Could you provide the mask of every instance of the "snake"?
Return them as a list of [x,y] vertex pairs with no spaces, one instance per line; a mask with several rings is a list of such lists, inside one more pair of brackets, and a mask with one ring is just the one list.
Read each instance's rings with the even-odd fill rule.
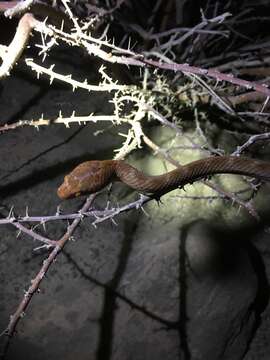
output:
[[151,176],[146,174],[122,160],[92,160],[84,162],[75,167],[69,174],[64,177],[64,181],[57,191],[59,198],[63,200],[72,198],[80,195],[96,193],[112,182],[119,181],[142,194],[158,198],[166,193],[178,188],[182,188],[186,185],[209,177],[216,174],[235,174],[244,175],[260,179],[264,181],[270,181],[270,162],[248,158],[240,156],[211,156],[209,157],[194,161],[173,170],[160,175]]

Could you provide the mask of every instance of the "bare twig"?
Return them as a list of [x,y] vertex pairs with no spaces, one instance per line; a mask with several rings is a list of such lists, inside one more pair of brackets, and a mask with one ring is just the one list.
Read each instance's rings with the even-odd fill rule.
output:
[[256,142],[268,139],[270,138],[270,132],[266,132],[268,133],[259,134],[251,136],[243,145],[237,147],[237,151],[236,149],[232,154],[234,156],[238,156],[250,146]]

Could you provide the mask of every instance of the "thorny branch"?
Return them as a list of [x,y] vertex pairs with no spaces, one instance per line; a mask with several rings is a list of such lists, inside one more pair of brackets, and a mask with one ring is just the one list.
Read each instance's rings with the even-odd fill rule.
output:
[[[74,35],[66,33],[51,26],[36,20],[32,14],[25,14],[20,21],[14,38],[6,50],[6,54],[2,54],[3,62],[0,68],[0,77],[8,76],[11,69],[22,53],[28,41],[30,34],[33,29],[56,39],[60,38],[65,41],[70,45],[83,46],[90,55],[94,55],[107,62],[121,64],[129,66],[134,66],[143,67],[147,65],[157,69],[170,70],[176,72],[181,72],[185,74],[191,74],[205,76],[212,78],[218,81],[225,81],[245,88],[248,90],[253,90],[270,97],[270,91],[267,84],[260,84],[235,77],[231,74],[221,73],[214,69],[206,69],[200,68],[186,64],[178,64],[171,61],[159,61],[149,58],[142,54],[136,54],[128,49],[127,56],[122,54],[127,52],[105,41],[98,41],[83,33],[76,20],[73,21],[77,30]],[[112,53],[100,48],[102,44],[112,50],[119,51],[122,55],[113,55]],[[51,73],[51,81],[58,76]],[[38,73],[47,71],[39,67]],[[28,61],[29,66],[33,66],[36,64]],[[211,19],[218,22],[221,19]],[[76,88],[79,84],[72,85]],[[103,91],[111,91],[105,88]],[[97,41],[97,45],[92,43]],[[60,74],[57,78],[61,79]]]
[[[38,272],[36,276],[31,280],[31,284],[27,290],[24,294],[23,298],[13,315],[10,316],[10,320],[8,325],[3,334],[6,338],[2,353],[0,356],[2,359],[6,355],[8,348],[10,344],[10,340],[15,332],[16,327],[20,320],[24,315],[31,300],[34,294],[39,290],[41,283],[46,275],[51,266],[54,262],[66,244],[73,234],[80,222],[82,218],[76,218],[68,227],[66,232],[60,239],[56,241],[53,249],[50,253],[46,260],[44,260],[41,268]],[[86,201],[81,210],[82,213],[86,212],[91,206],[95,198],[95,195],[91,195]]]
[[[127,133],[118,134],[125,139],[115,151],[114,159],[124,159],[135,150],[146,146],[165,161],[181,168],[181,163],[171,155],[178,150],[193,150],[208,155],[219,155],[225,152],[210,139],[207,126],[212,120],[200,107],[215,104],[219,110],[217,117],[230,124],[232,134],[239,136],[237,131],[252,127],[252,135],[247,131],[236,150],[228,150],[236,157],[250,149],[255,142],[266,142],[270,138],[269,103],[270,91],[268,83],[270,57],[268,40],[254,44],[246,43],[237,50],[231,45],[246,37],[238,31],[235,19],[239,23],[246,21],[247,9],[241,9],[238,14],[210,12],[209,7],[201,11],[201,20],[194,26],[181,26],[183,9],[180,2],[175,2],[175,21],[164,15],[159,24],[157,17],[163,6],[173,12],[173,1],[166,5],[162,0],[156,2],[152,13],[147,22],[125,21],[122,14],[139,13],[145,18],[144,8],[137,10],[137,4],[132,0],[117,0],[110,6],[99,6],[87,4],[80,1],[42,2],[33,0],[0,2],[0,12],[5,12],[6,17],[21,16],[13,39],[8,46],[0,45],[0,80],[12,75],[16,63],[23,62],[39,78],[42,74],[49,78],[50,84],[55,80],[70,85],[73,90],[82,89],[91,92],[110,92],[114,111],[110,114],[81,116],[74,113],[68,117],[61,114],[54,119],[44,119],[43,115],[34,120],[22,119],[0,126],[1,132],[25,126],[48,126],[52,124],[63,124],[67,127],[73,123],[81,124],[100,122],[110,122],[114,127],[125,123],[128,127]],[[63,214],[58,209],[54,215],[44,216],[16,215],[12,208],[7,216],[0,219],[0,225],[9,224],[42,244],[50,253],[19,304],[3,334],[7,336],[1,358],[5,357],[10,341],[33,296],[38,290],[45,275],[82,220],[87,219],[94,227],[108,219],[115,223],[118,215],[133,209],[138,210],[153,199],[143,195],[137,200],[121,206],[108,203],[105,209],[99,210],[92,205],[96,195],[92,195],[78,212]],[[49,53],[62,43],[82,48],[85,53],[100,60],[102,64],[99,70],[100,83],[92,86],[87,79],[80,81],[71,74],[62,74],[55,69],[54,64],[48,65],[43,63]],[[260,187],[251,183],[241,191],[230,192],[213,182],[205,179],[205,184],[218,194],[203,197],[207,202],[217,198],[226,199],[244,208],[255,218],[259,217],[251,201]],[[73,220],[60,240],[53,240],[39,234],[35,225],[44,225],[49,221]],[[133,84],[118,84],[104,67],[106,63],[126,65],[136,80]],[[155,142],[147,132],[149,123],[170,129],[173,135],[171,144],[165,148]],[[27,47],[33,43],[32,33],[40,35],[41,43],[35,44],[40,53],[34,59],[21,56]],[[188,109],[195,126],[195,136],[185,130],[183,113]],[[118,42],[113,39],[110,32],[113,28],[115,19],[125,34]],[[132,46],[131,36],[136,36],[139,43]],[[195,200],[202,198],[179,195],[178,199],[189,198]],[[242,200],[241,194],[250,193],[249,199]],[[179,138],[184,140],[184,145],[178,143]]]

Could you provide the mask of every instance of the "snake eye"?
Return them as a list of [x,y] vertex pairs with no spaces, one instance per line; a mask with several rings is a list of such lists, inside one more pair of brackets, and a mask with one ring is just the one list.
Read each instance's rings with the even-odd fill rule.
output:
[[77,197],[81,195],[81,192],[77,192],[76,194],[75,192],[75,197]]

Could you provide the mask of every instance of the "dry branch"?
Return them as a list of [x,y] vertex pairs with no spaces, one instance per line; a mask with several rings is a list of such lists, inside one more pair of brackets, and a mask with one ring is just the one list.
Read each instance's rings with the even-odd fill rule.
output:
[[[41,268],[35,277],[31,282],[31,284],[27,290],[24,294],[24,296],[13,315],[10,316],[10,320],[8,325],[6,329],[3,334],[6,338],[2,353],[0,355],[0,359],[4,359],[7,353],[8,348],[10,344],[10,341],[13,335],[20,320],[24,315],[33,296],[39,289],[41,284],[49,269],[54,262],[56,258],[61,252],[66,244],[73,234],[80,222],[82,218],[76,218],[67,229],[66,233],[58,240],[57,239],[56,244],[46,260],[44,260]],[[86,201],[81,210],[82,213],[86,212],[91,206],[95,198],[95,195],[91,195]]]

